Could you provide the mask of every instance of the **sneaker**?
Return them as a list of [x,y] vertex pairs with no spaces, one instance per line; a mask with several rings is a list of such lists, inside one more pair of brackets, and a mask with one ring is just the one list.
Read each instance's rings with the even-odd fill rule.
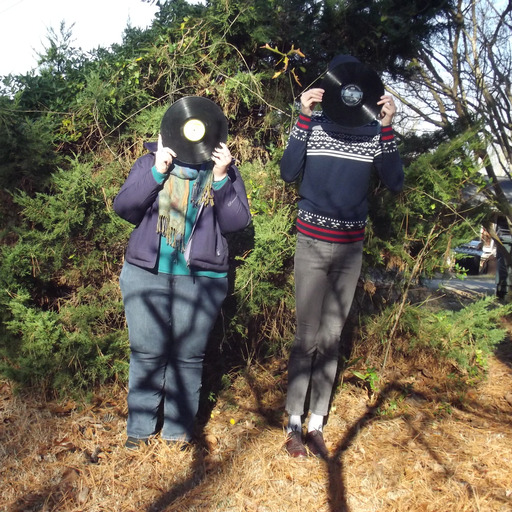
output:
[[323,438],[323,434],[321,430],[314,430],[307,433],[305,438],[306,444],[309,450],[314,456],[319,457],[325,459],[328,457],[329,453]]
[[138,449],[142,444],[148,444],[148,438],[137,438],[130,436],[129,435],[125,443],[125,447],[132,450]]
[[192,449],[194,444],[190,441],[183,440],[169,439],[165,439],[164,441],[168,447],[175,447],[180,451],[188,451]]
[[300,457],[306,457],[307,453],[306,449],[302,441],[302,436],[300,431],[294,430],[289,433],[285,445],[286,449],[289,455],[295,458]]

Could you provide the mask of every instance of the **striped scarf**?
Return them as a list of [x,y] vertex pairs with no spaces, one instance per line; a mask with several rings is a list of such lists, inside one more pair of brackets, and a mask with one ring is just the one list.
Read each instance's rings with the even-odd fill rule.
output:
[[185,243],[184,239],[189,195],[190,191],[190,183],[194,180],[191,199],[194,206],[204,205],[209,207],[214,204],[212,187],[213,175],[211,168],[198,170],[174,164],[164,185],[158,196],[159,212],[157,226],[157,232],[166,238],[167,244],[181,251],[184,250]]

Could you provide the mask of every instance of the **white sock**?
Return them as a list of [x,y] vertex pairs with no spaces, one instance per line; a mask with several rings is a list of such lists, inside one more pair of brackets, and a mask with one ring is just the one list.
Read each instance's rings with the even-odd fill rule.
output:
[[311,413],[310,418],[308,424],[308,432],[313,432],[311,431],[317,430],[322,431],[323,426],[324,416]]
[[302,426],[301,415],[290,415],[289,417],[287,429],[287,433],[289,433],[293,431],[297,431],[301,432],[302,428]]

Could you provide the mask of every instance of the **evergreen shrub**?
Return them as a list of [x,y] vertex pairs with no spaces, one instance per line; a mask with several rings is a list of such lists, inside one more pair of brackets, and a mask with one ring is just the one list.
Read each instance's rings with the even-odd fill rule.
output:
[[18,383],[40,386],[52,392],[86,388],[111,378],[126,377],[128,347],[121,298],[116,281],[130,227],[116,216],[110,207],[114,196],[124,178],[118,162],[82,162],[75,158],[68,161],[69,167],[55,171],[45,190],[31,194],[21,191],[13,197],[21,212],[15,232],[16,242],[2,246],[2,259],[0,263],[0,313],[2,324],[0,331],[0,371]]
[[[494,297],[485,297],[462,308],[457,311],[453,310],[428,307],[423,303],[406,305],[402,313],[393,345],[395,352],[408,359],[415,359],[420,352],[430,355],[432,360],[450,362],[459,373],[474,376],[483,376],[487,367],[487,360],[498,344],[505,340],[508,333],[501,323],[503,318],[512,312],[512,304],[499,304]],[[364,320],[365,346],[383,346],[387,343],[389,334],[395,321],[399,304],[391,305],[378,314]]]
[[233,297],[237,305],[230,327],[232,334],[245,340],[248,357],[263,356],[281,352],[286,343],[291,337],[291,317],[294,310],[293,281],[293,256],[295,249],[294,218],[295,206],[288,202],[288,187],[280,180],[278,162],[273,161],[264,165],[257,162],[241,165],[241,171],[245,182],[253,216],[251,240],[245,242],[244,251],[237,250]]

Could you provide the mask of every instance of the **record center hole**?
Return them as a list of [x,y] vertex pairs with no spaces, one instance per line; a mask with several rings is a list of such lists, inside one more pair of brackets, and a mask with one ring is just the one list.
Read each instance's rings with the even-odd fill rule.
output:
[[183,134],[186,139],[193,142],[196,142],[200,140],[204,137],[206,129],[204,123],[198,119],[191,119],[187,120],[183,126]]
[[343,103],[348,106],[354,106],[358,105],[361,101],[363,97],[363,91],[356,84],[350,84],[343,87],[341,91],[341,98]]

